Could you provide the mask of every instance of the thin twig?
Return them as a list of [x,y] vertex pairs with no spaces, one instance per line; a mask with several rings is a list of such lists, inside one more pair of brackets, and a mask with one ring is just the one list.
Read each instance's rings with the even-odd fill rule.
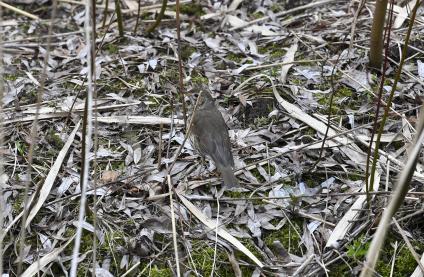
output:
[[[177,277],[181,276],[178,250],[177,235],[176,226],[175,215],[174,206],[173,193],[169,193],[170,208],[171,216],[172,232],[174,251]],[[167,178],[168,190],[172,192],[173,188],[170,174],[167,174]]]
[[214,271],[215,271],[217,252],[218,238],[219,218],[220,208],[220,204],[219,197],[218,197],[216,202],[217,206],[216,219],[215,234],[214,251],[213,259],[212,268],[210,275],[212,277],[213,277]]
[[[347,193],[320,193],[313,195],[292,195],[286,196],[264,197],[237,197],[233,198],[225,197],[220,198],[219,201],[224,202],[240,201],[241,200],[247,201],[268,200],[291,199],[313,198],[322,197],[336,197],[355,196],[366,195],[366,192],[349,192]],[[216,201],[217,199],[213,197],[203,196],[193,196],[185,195],[186,198],[190,200],[201,201]],[[369,193],[372,195],[382,196],[387,197],[389,196],[394,192],[388,191],[375,191]],[[418,197],[424,197],[424,192],[409,192],[406,194]]]
[[79,249],[80,247],[82,232],[82,228],[85,212],[86,198],[86,194],[89,178],[88,179],[89,171],[89,163],[90,143],[92,135],[92,109],[93,105],[92,101],[93,95],[93,73],[94,67],[92,53],[93,46],[92,45],[91,22],[90,18],[91,12],[91,2],[86,0],[85,13],[85,40],[90,49],[87,53],[87,64],[88,68],[87,79],[87,89],[85,125],[86,131],[85,135],[83,138],[83,146],[84,146],[82,155],[81,194],[78,222],[75,241],[72,256],[70,275],[70,277],[76,277],[78,262]]
[[92,71],[91,73],[93,81],[93,88],[94,108],[95,106],[94,115],[94,146],[93,150],[94,154],[93,165],[93,184],[94,188],[93,201],[93,209],[92,213],[93,219],[93,249],[92,258],[93,262],[92,277],[96,277],[97,257],[97,219],[97,169],[98,166],[97,153],[99,143],[98,138],[98,113],[97,109],[98,105],[97,100],[96,77],[96,65],[95,67],[96,47],[96,1],[92,0],[92,27],[92,42],[90,46],[92,65]]
[[57,0],[53,0],[52,13],[50,23],[48,30],[47,45],[42,72],[40,78],[40,84],[37,93],[37,100],[35,116],[31,130],[30,137],[30,144],[28,152],[28,163],[29,167],[27,173],[27,178],[25,182],[23,213],[21,224],[21,228],[19,238],[19,253],[18,262],[17,273],[18,277],[22,272],[23,254],[25,243],[26,230],[25,225],[28,213],[30,201],[28,195],[29,190],[29,186],[32,181],[32,168],[34,155],[34,151],[36,142],[38,123],[40,112],[41,104],[43,97],[47,75],[47,67],[50,56],[51,46],[50,46],[52,37],[51,37],[53,30],[53,22],[56,17],[57,7]]
[[[372,146],[375,134],[377,130],[377,123],[379,116],[383,91],[384,83],[388,66],[388,51],[390,41],[392,25],[393,13],[393,2],[391,2],[391,8],[389,14],[389,23],[388,27],[385,32],[386,40],[386,45],[385,50],[383,70],[378,89],[377,100],[377,104],[375,110],[374,120],[374,124],[372,129],[371,136],[367,153],[367,158],[365,171],[366,191],[368,192],[373,190],[376,167],[378,155],[379,143],[380,143],[381,133],[379,133],[377,139],[375,147],[375,153],[373,157],[372,167],[370,173],[370,161],[372,153]],[[381,126],[384,126],[386,118],[383,118],[388,116],[387,112],[383,117],[382,121]],[[367,196],[367,203],[370,207],[370,196]],[[379,132],[381,132],[384,130],[380,127]],[[369,184],[368,181],[368,176],[370,176],[369,179]],[[389,103],[389,107],[390,107],[390,100]]]
[[[5,162],[3,149],[4,147],[4,128],[3,121],[4,123],[3,114],[4,84],[4,75],[3,52],[3,36],[1,31],[0,34],[0,238],[3,238],[4,236],[5,229],[3,228],[4,224],[5,210],[6,205],[4,195],[4,190],[6,183],[6,175],[4,175],[4,166]],[[3,274],[3,239],[0,239],[0,274]],[[3,22],[3,9],[0,5],[0,22]]]
[[186,130],[187,128],[187,112],[185,103],[183,79],[183,70],[182,66],[181,49],[181,40],[180,19],[180,5],[179,0],[176,0],[176,20],[177,42],[178,59],[179,81],[179,93],[183,111],[184,127]]

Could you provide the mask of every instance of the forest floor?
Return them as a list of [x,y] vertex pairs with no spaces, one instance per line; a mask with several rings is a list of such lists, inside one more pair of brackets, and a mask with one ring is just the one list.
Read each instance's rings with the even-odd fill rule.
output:
[[[367,2],[357,15],[358,1],[242,1],[182,1],[180,54],[183,74],[184,98],[179,94],[178,46],[175,3],[168,3],[164,18],[156,29],[149,34],[145,31],[155,20],[162,3],[143,3],[137,21],[138,0],[121,0],[124,35],[120,36],[113,3],[105,10],[105,3],[98,3],[96,8],[95,85],[87,207],[83,228],[77,274],[103,276],[175,276],[178,268],[187,276],[239,276],[355,276],[361,271],[370,242],[398,175],[406,162],[424,92],[424,8],[419,9],[409,44],[407,56],[384,130],[374,187],[369,208],[364,193],[367,155],[375,118],[381,74],[368,68],[369,41],[374,5]],[[70,270],[81,199],[82,129],[87,91],[88,49],[84,27],[85,7],[76,1],[59,0],[55,16],[49,0],[11,1],[15,7],[41,19],[37,20],[4,8],[1,32],[3,39],[4,91],[2,112],[4,148],[0,153],[5,165],[1,179],[3,184],[3,272],[16,277],[21,256],[27,277],[42,271],[46,276],[67,276]],[[218,199],[222,183],[213,163],[208,159],[204,162],[185,137],[183,101],[190,119],[196,99],[195,84],[208,85],[228,126],[235,162],[235,171],[242,188],[227,189]],[[410,276],[414,271],[419,274],[416,261],[403,237],[407,237],[418,256],[424,252],[423,163],[421,158],[404,204],[396,215],[400,228],[392,224],[376,270],[380,276]],[[381,98],[386,101],[394,82],[409,21],[404,8],[395,5],[394,21],[387,53],[387,67]],[[25,202],[31,204],[24,214]],[[384,113],[382,104],[378,117]],[[52,36],[47,35],[52,25]]]

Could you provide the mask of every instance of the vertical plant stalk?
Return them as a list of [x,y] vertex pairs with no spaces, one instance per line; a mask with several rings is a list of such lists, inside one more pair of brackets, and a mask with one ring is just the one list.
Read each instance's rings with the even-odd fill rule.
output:
[[181,45],[180,24],[180,4],[179,0],[176,0],[176,19],[177,39],[178,63],[179,75],[179,95],[181,100],[183,112],[184,126],[185,131],[187,128],[187,112],[185,102],[184,92],[183,81],[183,73],[181,57]]
[[328,113],[326,131],[325,131],[320,150],[318,158],[315,162],[308,170],[308,172],[312,172],[321,160],[323,155],[325,143],[328,137],[328,133],[331,125],[331,121],[333,102],[334,96],[336,93],[336,91],[334,83],[334,73],[342,52],[340,52],[333,66],[330,78],[331,90],[330,98],[328,108]]
[[97,244],[97,160],[98,138],[98,132],[97,109],[97,101],[96,78],[96,61],[95,63],[96,53],[96,1],[92,0],[92,27],[91,25],[92,33],[92,41],[90,50],[91,52],[91,56],[92,70],[91,74],[92,78],[93,94],[94,105],[95,109],[94,122],[94,145],[93,150],[94,154],[93,167],[93,186],[94,190],[93,199],[93,212],[92,210],[93,218],[93,254],[92,252],[93,267],[92,276],[95,277],[96,276]]
[[81,172],[81,177],[80,181],[82,185],[81,188],[81,196],[79,213],[78,222],[75,241],[72,255],[70,277],[76,277],[77,275],[78,258],[82,232],[82,226],[85,214],[86,196],[87,187],[89,179],[88,177],[89,171],[89,160],[90,142],[92,134],[92,117],[93,79],[93,67],[94,69],[92,54],[92,45],[91,22],[90,18],[91,12],[91,0],[86,0],[85,5],[85,36],[88,49],[87,54],[87,65],[88,69],[87,80],[87,93],[85,110],[84,115],[84,119],[82,143]]
[[[420,114],[420,118],[417,124],[417,130],[412,149],[405,167],[400,174],[395,191],[387,207],[384,211],[378,227],[371,244],[360,276],[365,277],[373,276],[375,267],[379,257],[380,251],[385,239],[391,219],[402,204],[406,195],[411,180],[415,170],[416,165],[424,140],[424,109],[422,106]],[[377,138],[373,163],[373,168],[375,166],[378,154],[378,147],[380,142],[381,136],[392,100],[396,86],[401,74],[406,55],[406,51],[408,47],[409,40],[413,25],[415,21],[416,14],[420,1],[417,1],[411,13],[409,24],[404,46],[402,50],[402,57],[395,78],[394,84],[390,94]],[[373,170],[370,175],[373,176]]]
[[420,113],[420,118],[418,124],[417,131],[411,152],[407,162],[399,177],[395,190],[386,209],[384,211],[376,232],[375,231],[374,237],[370,245],[364,265],[360,277],[366,277],[373,276],[375,267],[379,257],[380,251],[382,247],[393,216],[402,204],[406,195],[415,170],[419,155],[422,149],[422,145],[424,142],[424,107],[422,107]]
[[123,19],[120,4],[120,0],[115,0],[115,10],[117,15],[118,27],[119,35],[121,38],[124,37]]
[[168,172],[167,176],[167,180],[168,188],[170,193],[169,194],[170,207],[171,217],[172,234],[173,240],[174,252],[176,264],[176,273],[177,277],[181,276],[180,270],[180,266],[178,250],[177,234],[176,227],[175,213],[174,208],[173,191],[173,187],[171,179],[171,176]]
[[[176,222],[175,218],[174,205],[173,194],[175,191],[172,184],[171,173],[173,165],[172,163],[169,167],[168,163],[165,163],[166,167],[167,175],[167,180],[169,195],[171,218],[172,236],[173,240],[174,256],[175,256],[177,276],[180,277],[180,266],[179,262],[178,243],[176,238],[177,234],[176,229]],[[174,116],[174,102],[172,96],[172,92],[170,92],[171,120],[170,132],[173,133],[174,124],[173,120]],[[170,149],[171,145],[171,141],[169,138],[167,145],[166,154],[166,158],[169,159]],[[184,145],[184,142],[181,144]]]
[[350,35],[349,52],[350,54],[350,52],[353,47],[354,40],[356,27],[358,18],[365,4],[365,0],[360,0],[360,2],[356,11],[354,17],[351,29]]
[[103,15],[102,28],[104,28],[106,24],[107,14],[108,12],[109,0],[106,0],[105,5],[104,13]]
[[[372,185],[374,181],[374,177],[378,158],[378,151],[380,146],[381,138],[388,115],[392,102],[395,91],[402,72],[404,62],[406,58],[406,54],[408,47],[411,33],[414,22],[415,22],[416,12],[419,6],[420,1],[417,1],[412,11],[411,17],[409,23],[404,45],[402,51],[402,55],[400,63],[395,76],[393,85],[389,95],[380,126],[377,136],[373,158],[370,176],[370,184]],[[372,140],[369,145],[372,145]]]
[[136,21],[134,29],[134,34],[138,33],[137,32],[137,31],[139,24],[140,19],[141,5],[140,1],[142,0],[138,0],[138,5],[137,14]]
[[[368,149],[367,154],[366,166],[365,171],[365,187],[367,195],[367,200],[368,208],[371,208],[370,197],[369,191],[373,191],[374,187],[375,172],[375,168],[372,169],[371,175],[368,180],[369,172],[370,158],[372,154],[372,145],[377,128],[380,111],[382,100],[383,90],[385,79],[386,73],[388,66],[389,46],[390,42],[392,25],[393,17],[393,1],[391,1],[389,17],[389,22],[388,27],[385,34],[386,39],[386,43],[383,69],[378,90],[377,99],[376,98],[377,103],[374,121],[372,130]],[[376,147],[374,151],[377,153],[379,148]]]
[[[75,88],[78,88],[74,90],[76,90],[78,89],[76,96],[75,96],[73,101],[71,107],[68,112],[65,120],[65,124],[67,124],[69,121],[71,117],[73,110],[74,112],[74,107],[79,96],[82,90],[86,83],[88,74],[87,72],[82,81],[81,84],[76,85]],[[115,13],[113,13],[110,18],[107,28],[104,32],[104,34],[98,48],[96,49],[95,56],[97,56],[98,51],[100,51],[103,45],[104,41],[105,38],[108,32],[113,21],[113,16],[114,18]]]
[[159,26],[160,23],[164,15],[167,5],[168,0],[162,0],[162,4],[160,12],[157,17],[154,23],[147,28],[146,33],[148,34],[154,31],[157,26]]
[[374,16],[371,32],[370,43],[370,47],[369,62],[371,67],[375,68],[380,69],[382,62],[383,35],[384,25],[386,12],[387,8],[388,0],[377,0],[375,5]]
[[[4,164],[5,162],[3,154],[4,144],[4,134],[3,132],[4,128],[3,109],[4,87],[4,76],[3,53],[3,37],[0,31],[0,238],[4,237],[5,228],[3,227],[4,223],[5,210],[4,195],[5,182],[4,175]],[[0,239],[0,274],[3,274],[3,241],[4,240]],[[3,9],[0,5],[0,22],[4,22],[2,17],[3,13]]]
[[30,143],[28,151],[28,166],[26,178],[25,183],[23,207],[23,215],[21,221],[21,225],[19,237],[18,258],[17,276],[20,276],[22,272],[23,256],[25,241],[26,234],[25,223],[28,215],[29,205],[29,187],[32,181],[32,170],[34,154],[34,150],[36,143],[37,131],[40,109],[47,77],[47,69],[48,61],[50,57],[52,34],[53,26],[53,22],[56,17],[57,9],[57,0],[53,0],[51,19],[48,30],[47,42],[46,51],[44,58],[44,62],[42,72],[40,78],[40,84],[37,93],[36,111],[30,134]]

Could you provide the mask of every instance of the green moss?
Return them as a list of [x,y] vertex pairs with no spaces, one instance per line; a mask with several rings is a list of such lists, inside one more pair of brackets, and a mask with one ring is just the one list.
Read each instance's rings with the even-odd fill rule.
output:
[[271,176],[275,174],[275,167],[273,165],[269,164],[266,165],[268,174],[272,175]]
[[137,74],[129,76],[128,80],[125,81],[134,86],[137,87],[132,90],[131,91],[131,95],[135,97],[142,97],[146,95],[146,90],[145,86],[144,77],[142,74]]
[[[120,275],[122,273],[119,267],[119,262],[122,257],[117,250],[118,246],[125,247],[125,240],[124,238],[125,234],[121,231],[113,231],[105,233],[105,241],[102,245],[98,240],[97,251],[97,255],[100,261],[106,258],[112,258],[110,266],[109,271],[116,275]],[[93,233],[83,229],[81,238],[80,251],[81,253],[85,253],[93,249]],[[79,264],[78,272],[77,276],[85,276],[87,270],[91,266],[89,261],[87,262],[85,261]],[[68,227],[66,231],[64,236],[68,238],[72,237],[76,233],[76,228]],[[73,250],[73,243],[65,249],[65,254],[70,255]]]
[[340,97],[351,97],[352,95],[352,91],[349,87],[345,86],[341,86],[336,92],[336,96],[337,95]]
[[355,173],[351,172],[347,174],[347,175],[349,179],[349,180],[353,181],[357,181],[362,180],[364,179],[364,175],[360,173]]
[[325,91],[331,88],[331,84],[328,82],[323,82],[321,83],[320,83],[316,85],[316,89],[323,91]]
[[[393,271],[396,273],[396,276],[409,276],[415,269],[417,263],[410,252],[406,245],[402,245],[398,250],[399,252],[397,253]],[[383,276],[390,276],[393,254],[393,250],[392,243],[386,243],[384,248],[381,254],[381,256],[377,264],[376,271]],[[414,245],[421,253],[424,248],[424,244],[416,242],[414,242]]]
[[248,197],[248,195],[249,193],[237,191],[233,191],[227,190],[224,192],[224,196],[226,197],[235,198],[244,198]]
[[405,244],[404,246],[397,257],[396,263],[395,264],[395,268],[396,272],[404,273],[406,275],[410,275],[413,271],[417,265],[417,263],[414,258],[412,254],[409,250]]
[[302,220],[298,219],[299,220],[290,220],[297,231],[297,232],[293,229],[292,225],[288,223],[279,230],[274,231],[269,233],[264,236],[264,241],[268,247],[272,246],[273,242],[277,240],[281,243],[288,252],[294,254],[302,256],[305,250],[304,246],[301,243],[301,238],[298,234],[302,235]]
[[306,135],[313,136],[316,134],[316,130],[310,127],[308,128],[304,131],[305,136]]
[[22,210],[23,205],[24,201],[24,195],[22,194],[20,194],[14,199],[12,207],[12,211],[14,215],[18,215]]
[[262,176],[257,168],[255,168],[251,170],[251,174],[252,173],[254,177],[256,177],[259,182],[261,182],[261,183],[266,181],[263,176]]
[[205,77],[201,75],[194,75],[192,78],[192,82],[195,84],[208,84],[208,78]]
[[[259,259],[263,258],[261,252],[260,253],[252,240],[248,238],[242,238],[240,239],[239,239],[246,248],[250,251]],[[241,252],[238,253],[242,254]],[[237,255],[236,256],[237,258]]]
[[47,154],[43,157],[49,159],[56,158],[58,155],[59,151],[57,149],[53,148],[49,148],[49,149],[46,150],[48,151],[43,151]]
[[280,76],[280,69],[277,67],[271,67],[273,68],[269,69],[269,75],[272,77],[276,77]]
[[365,258],[367,252],[370,244],[370,242],[365,241],[365,240],[364,236],[362,236],[357,239],[355,239],[352,243],[347,246],[347,251],[346,253],[349,258],[361,259]]
[[259,46],[258,50],[260,54],[265,54],[269,56],[273,59],[275,59],[280,58],[284,56],[286,52],[287,51],[283,49],[283,45],[280,44],[282,43],[272,43],[260,48]]
[[229,60],[233,61],[237,63],[241,63],[244,58],[244,55],[236,53],[230,52],[229,52],[226,57]]
[[261,18],[265,15],[261,12],[256,12],[252,14],[253,19],[256,19]]
[[55,131],[54,128],[50,128],[47,132],[46,137],[45,137],[48,143],[58,149],[62,149],[64,145],[64,143],[60,137]]
[[315,187],[317,184],[317,180],[312,178],[305,178],[304,183],[305,181],[305,184],[309,187]]
[[[180,6],[180,10],[181,14],[185,14],[189,16],[192,16],[199,17],[205,14],[205,13],[202,8],[202,6],[195,2],[191,2],[193,3],[189,3],[181,5]],[[176,9],[175,6],[173,7],[174,11]]]
[[[199,272],[200,276],[210,276],[213,266],[214,255],[215,251],[214,244],[209,245],[204,241],[193,241],[192,261],[190,261],[190,267],[195,268]],[[216,261],[214,269],[215,276],[219,276],[226,277],[234,276],[234,272],[229,264],[228,255],[225,250],[218,246],[216,250]],[[259,258],[261,257],[260,253],[256,249],[251,243],[249,239],[241,239],[241,241],[253,254]],[[250,267],[239,265],[244,277],[245,276],[250,276],[254,270]],[[235,257],[245,260],[249,259],[242,253],[238,251],[235,253]]]
[[341,262],[339,263],[333,264],[328,267],[329,271],[328,272],[328,276],[331,277],[348,277],[353,276],[353,273],[352,273],[350,268],[349,267],[346,263]]
[[33,88],[32,88],[25,94],[21,96],[19,103],[21,105],[33,104],[37,102],[37,89]]
[[171,269],[167,268],[160,268],[155,265],[150,269],[149,276],[152,277],[172,277],[173,275],[173,273]]
[[193,47],[189,45],[184,45],[184,47],[181,47],[181,56],[182,60],[187,60],[195,51],[196,53],[196,48]]
[[115,252],[116,250],[116,246],[123,246],[126,244],[125,240],[125,233],[119,230],[115,230],[117,231],[111,231],[105,234],[105,243],[102,245],[101,245],[100,249],[105,251],[106,252],[112,251]]
[[261,116],[263,117],[259,117],[255,118],[253,123],[255,127],[260,127],[269,125],[271,121],[271,119],[265,116]]
[[17,75],[9,74],[4,74],[4,79],[7,80],[12,81],[16,81],[18,77]]
[[178,83],[178,79],[179,73],[176,67],[169,67],[168,69],[161,72],[161,76],[166,79],[174,83]]
[[70,90],[74,90],[77,86],[78,88],[78,85],[74,83],[70,82],[63,82],[62,84],[63,88]]
[[[401,245],[398,249],[394,266],[394,270],[395,276],[409,276],[413,271],[417,265],[415,260],[409,250],[405,245]],[[354,267],[364,260],[370,245],[370,240],[367,241],[363,235],[350,243],[347,247],[346,255],[347,254],[346,260],[352,268]],[[390,235],[386,241],[383,248],[379,259],[377,263],[376,270],[381,276],[390,276],[394,249],[393,250],[393,245],[397,239]],[[330,272],[329,276],[351,276],[350,269],[344,262],[341,262],[330,266]],[[416,251],[421,252],[424,250],[424,244],[419,242],[412,241]],[[340,273],[344,272],[344,274]]]
[[392,84],[392,83],[391,79],[387,78],[386,78],[383,83],[384,86],[391,86]]
[[277,58],[281,58],[285,55],[286,51],[281,48],[277,49],[273,49],[273,51],[271,51],[270,56],[270,57],[275,59]]
[[202,276],[210,276],[212,269],[214,269],[215,274],[218,276],[233,276],[234,274],[233,270],[226,263],[228,260],[227,254],[219,247],[217,248],[215,268],[213,268],[213,264],[215,249],[214,247],[210,246],[204,241],[193,241],[192,262],[192,267],[196,269]]
[[108,44],[104,47],[105,51],[106,51],[110,54],[117,54],[119,51],[119,47],[117,45],[110,43]]
[[280,3],[280,5],[278,4],[273,4],[270,9],[271,9],[272,12],[277,13],[281,11],[282,11],[282,7]]
[[[344,108],[349,107],[353,109],[357,109],[356,108],[357,101],[354,101],[353,97],[353,93],[352,89],[346,86],[342,86],[333,94],[333,102],[331,112],[331,114],[344,114]],[[323,106],[321,112],[325,114],[328,114],[329,107],[331,98],[329,94],[322,94],[318,93],[314,95],[318,99],[317,102]],[[330,85],[326,83],[321,83],[318,87],[318,89],[323,90],[327,90]],[[344,105],[342,104],[347,103]]]
[[[127,91],[128,89],[126,85],[122,81],[115,78],[111,78],[113,79],[103,80],[99,80],[98,87],[102,89],[98,89],[98,97],[104,96],[109,93],[113,92],[114,93],[118,93],[122,91]],[[120,70],[121,65],[118,65],[116,69],[116,70]],[[125,77],[124,79],[126,82],[130,82],[130,80],[125,80]]]
[[[329,95],[316,94],[319,98],[317,101],[317,102],[324,107],[321,109],[320,110],[323,114],[328,115],[329,111],[330,103],[330,97],[327,96]],[[332,115],[339,114],[340,110],[340,106],[335,103],[336,101],[336,97],[333,98],[333,103],[331,107],[331,111],[330,112]]]
[[301,79],[296,78],[292,78],[291,80],[290,78],[290,82],[293,84],[298,85],[302,85],[305,81]]

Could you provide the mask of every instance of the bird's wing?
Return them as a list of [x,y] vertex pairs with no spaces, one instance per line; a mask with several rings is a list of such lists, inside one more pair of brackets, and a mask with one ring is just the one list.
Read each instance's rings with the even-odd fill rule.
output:
[[[193,123],[197,131],[198,141],[198,145],[202,153],[208,155],[212,158],[215,163],[217,167],[228,166],[234,166],[234,162],[231,150],[231,143],[228,134],[228,128],[219,111],[213,112],[201,110],[202,116],[197,116]],[[216,120],[209,120],[213,118]],[[220,114],[215,114],[217,112]]]

